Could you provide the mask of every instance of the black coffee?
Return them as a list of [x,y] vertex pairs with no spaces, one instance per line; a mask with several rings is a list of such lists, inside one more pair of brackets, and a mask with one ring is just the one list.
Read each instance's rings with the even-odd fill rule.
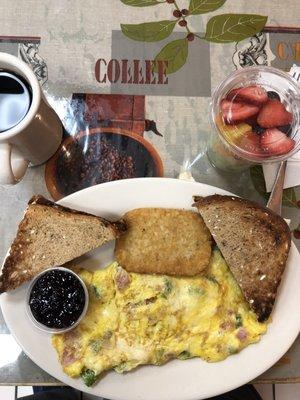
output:
[[0,70],[0,132],[6,131],[17,125],[26,115],[31,105],[31,89],[24,79],[16,74],[6,70]]

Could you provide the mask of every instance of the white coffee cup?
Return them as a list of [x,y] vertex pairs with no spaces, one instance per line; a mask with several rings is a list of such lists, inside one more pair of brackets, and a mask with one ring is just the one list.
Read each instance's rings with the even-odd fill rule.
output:
[[24,78],[31,89],[32,99],[28,112],[25,116],[18,124],[7,130],[0,132],[0,184],[14,184],[20,181],[23,177],[29,165],[33,166],[41,164],[48,160],[56,151],[61,142],[62,136],[62,123],[57,115],[47,102],[42,91],[37,78],[31,68],[25,63],[16,57],[9,54],[0,52],[0,69],[7,70]]

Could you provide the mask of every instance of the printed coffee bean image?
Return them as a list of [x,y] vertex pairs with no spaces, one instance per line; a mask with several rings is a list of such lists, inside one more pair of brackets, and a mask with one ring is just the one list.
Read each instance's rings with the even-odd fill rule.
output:
[[57,159],[56,164],[56,179],[57,187],[63,195],[67,195],[84,188],[98,184],[121,179],[126,179],[138,177],[148,177],[157,176],[156,165],[151,155],[145,147],[136,140],[128,136],[110,133],[96,133],[98,134],[85,135],[69,143],[61,153]]

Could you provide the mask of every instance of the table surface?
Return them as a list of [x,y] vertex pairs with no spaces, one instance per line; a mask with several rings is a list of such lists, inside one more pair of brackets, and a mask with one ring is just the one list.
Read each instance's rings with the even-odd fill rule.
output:
[[[119,6],[119,0],[103,0],[99,2],[88,0],[83,9],[81,0],[68,1],[62,0],[53,12],[49,9],[47,0],[30,0],[26,2],[19,0],[12,2],[5,0],[0,4],[0,19],[3,33],[9,37],[14,35],[39,37],[40,53],[48,67],[47,76],[39,76],[46,96],[61,118],[64,118],[65,106],[73,93],[86,92],[98,93],[109,93],[115,90],[108,85],[99,86],[94,77],[94,67],[96,59],[100,56],[110,58],[112,51],[109,33],[118,29],[121,21],[151,21],[151,14],[157,16],[164,13],[161,8],[150,11],[151,7],[147,7],[147,13],[140,8],[125,8],[124,4],[120,10],[122,18],[117,13],[110,11]],[[209,109],[209,97],[176,96],[176,87],[172,88],[174,95],[155,96],[151,91],[146,97],[146,117],[158,121],[160,130],[165,134],[163,139],[151,133],[145,133],[145,137],[157,148],[164,163],[165,176],[177,178],[188,162],[190,170],[196,181],[219,187],[239,195],[265,204],[265,200],[255,189],[251,180],[249,170],[238,174],[221,173],[211,166],[205,154],[208,134],[210,130],[207,116]],[[45,184],[43,166],[29,168],[24,180],[12,187],[0,187],[0,227],[1,231],[0,252],[0,261],[4,257],[14,236],[28,199],[34,194],[41,194],[50,197]],[[33,363],[22,351],[11,335],[0,312],[0,385],[55,385],[59,383]],[[273,0],[252,3],[245,0],[241,0],[234,7],[235,12],[259,13],[269,15],[270,25],[296,26],[300,9],[300,3],[290,0],[279,2],[275,8]],[[300,382],[300,336],[288,352],[276,365],[255,380],[257,382],[273,383],[288,382]],[[210,49],[211,59],[211,89],[234,68],[228,54],[235,51],[235,44],[226,46],[226,52],[213,44]],[[292,220],[291,227],[297,226],[299,222],[299,209],[291,207],[283,207],[283,216]],[[10,52],[17,55],[19,50],[14,47],[14,40],[0,38],[0,50]],[[232,11],[229,0],[224,7],[223,13]],[[294,189],[300,199],[300,186]],[[298,7],[299,12],[287,12]],[[288,312],[299,312],[299,305],[298,308]],[[17,27],[15,21],[16,15],[19,23]],[[300,241],[295,240],[299,250]]]

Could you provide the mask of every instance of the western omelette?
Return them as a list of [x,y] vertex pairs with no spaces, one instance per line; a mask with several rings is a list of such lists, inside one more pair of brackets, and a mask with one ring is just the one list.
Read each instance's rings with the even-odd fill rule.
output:
[[143,364],[160,365],[174,358],[184,359],[199,357],[209,362],[219,361],[253,343],[258,342],[267,329],[267,324],[258,322],[256,316],[250,309],[239,287],[218,250],[214,250],[206,275],[191,277],[172,277],[161,275],[143,275],[127,272],[115,262],[104,269],[93,272],[81,269],[77,271],[88,287],[90,298],[88,311],[82,322],[73,330],[64,334],[54,335],[52,341],[64,371],[71,377],[81,376],[88,387],[92,385],[103,371],[113,369],[120,374]]

